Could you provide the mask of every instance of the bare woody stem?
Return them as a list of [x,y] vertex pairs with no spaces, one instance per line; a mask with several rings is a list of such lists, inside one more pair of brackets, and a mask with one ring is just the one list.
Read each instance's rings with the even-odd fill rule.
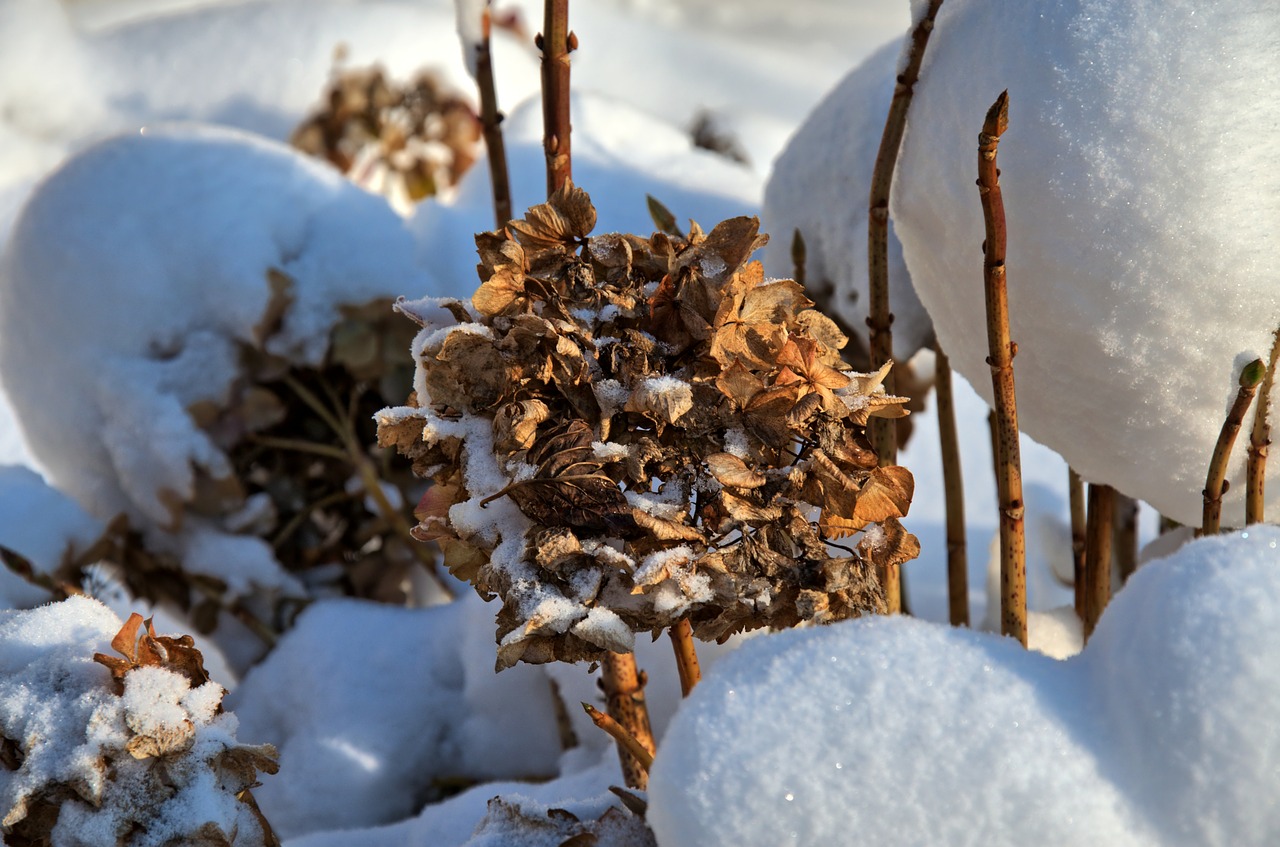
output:
[[1269,419],[1271,390],[1273,386],[1277,361],[1280,356],[1280,328],[1274,334],[1267,372],[1259,391],[1248,452],[1246,475],[1247,482],[1246,501],[1246,525],[1264,521],[1265,509],[1265,481],[1267,457],[1271,440]]
[[1027,645],[1024,514],[1013,362],[1017,345],[1010,339],[1005,260],[1006,250],[1006,222],[997,164],[997,151],[1000,137],[1008,125],[1008,91],[999,96],[986,115],[978,146],[978,186],[983,208],[986,238],[984,246],[984,275],[989,351],[988,363],[991,369],[996,420],[997,473],[1000,502],[1001,591],[1001,631]]
[[[868,251],[869,289],[869,348],[872,370],[876,370],[892,358],[892,315],[889,308],[888,269],[888,226],[890,189],[905,127],[906,117],[935,19],[943,0],[930,0],[925,14],[913,30],[906,65],[897,79],[873,171],[869,199]],[[870,421],[869,435],[882,467],[897,463],[897,430],[895,420],[875,418]],[[897,565],[878,567],[878,576],[885,594],[887,610],[890,614],[902,612],[904,608],[901,572]],[[896,389],[896,376],[891,370],[885,380],[885,390],[892,395]]]
[[568,0],[545,0],[544,30],[536,42],[542,53],[541,68],[543,116],[544,120],[544,148],[546,163],[548,197],[572,178],[570,135],[570,63],[569,54],[577,45],[576,37],[568,30]]
[[503,117],[498,108],[491,47],[491,8],[486,4],[482,18],[481,39],[476,48],[476,68],[480,102],[480,114],[482,131],[485,142],[492,186],[496,229],[502,229],[512,218],[512,201],[504,137],[501,128]]
[[[643,690],[645,682],[638,670],[632,653],[621,654],[609,652],[602,662],[602,684],[606,698],[607,713],[648,753],[651,760],[655,746]],[[647,786],[647,766],[643,764],[643,758],[626,744],[619,740],[618,750],[624,778],[629,788],[645,790]]]
[[1262,359],[1256,359],[1242,369],[1239,379],[1239,390],[1224,422],[1213,452],[1203,494],[1204,502],[1200,535],[1216,534],[1220,529],[1222,498],[1227,489],[1226,474],[1231,452],[1245,415],[1268,369]]
[[1114,509],[1114,489],[1107,485],[1090,484],[1088,492],[1087,545],[1083,583],[1083,611],[1081,615],[1084,638],[1088,640],[1109,601],[1111,593],[1111,574]]
[[[897,80],[873,170],[869,200],[868,253],[869,288],[869,345],[872,370],[876,370],[892,357],[892,315],[889,308],[888,253],[888,228],[890,188],[905,128],[906,118],[929,38],[942,0],[931,0],[924,16],[913,30],[906,65]],[[870,436],[882,466],[896,464],[897,456],[896,422],[889,419],[872,419]],[[884,381],[887,393],[894,393],[896,380],[892,370]],[[895,591],[887,597],[892,612],[898,603]]]
[[687,697],[700,680],[700,670],[690,622],[686,619],[682,619],[669,629],[669,634],[675,655],[681,688],[682,696]]
[[1139,506],[1136,500],[1116,491],[1114,505],[1114,538],[1115,560],[1118,567],[1121,584],[1127,581],[1137,568],[1138,548],[1137,523]]
[[606,713],[601,712],[590,704],[583,702],[582,707],[594,723],[598,727],[614,738],[620,749],[625,749],[637,762],[646,774],[653,764],[653,754],[648,750],[630,733],[620,724]]
[[799,228],[794,228],[793,237],[791,244],[790,253],[793,265],[793,280],[803,287],[806,283],[807,249],[806,243]]
[[1073,565],[1074,607],[1078,617],[1083,621],[1084,613],[1084,595],[1087,539],[1086,530],[1086,506],[1083,480],[1075,470],[1068,468],[1068,478]]
[[935,345],[936,357],[935,384],[945,499],[949,620],[953,626],[970,626],[970,615],[968,596],[967,563],[963,478],[955,414],[951,367],[948,358],[940,347]]

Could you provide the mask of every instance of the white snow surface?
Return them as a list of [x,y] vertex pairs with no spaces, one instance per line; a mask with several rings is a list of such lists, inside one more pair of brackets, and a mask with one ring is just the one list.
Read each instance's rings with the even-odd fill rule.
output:
[[[868,262],[868,211],[872,175],[901,60],[902,38],[884,44],[829,92],[795,133],[777,159],[765,189],[761,227],[773,237],[763,256],[768,276],[790,279],[795,273],[791,247],[794,231],[799,230],[806,246],[806,285],[811,297],[830,291],[823,301],[852,329],[862,334],[869,305]],[[888,228],[889,305],[893,316],[893,353],[895,360],[905,362],[932,338],[932,324],[912,285],[892,220]]]
[[705,677],[671,725],[651,773],[649,818],[663,846],[871,843],[877,844],[1214,845],[1267,843],[1280,828],[1279,786],[1280,729],[1272,717],[1280,706],[1280,675],[1274,660],[1280,641],[1280,528],[1258,526],[1242,533],[1199,540],[1138,572],[1109,606],[1086,649],[1075,658],[1060,662],[1023,649],[1011,640],[901,617],[867,619],[752,639]]
[[[1030,4],[1013,0],[950,0],[942,6],[912,103],[891,208],[911,276],[955,367],[990,400],[982,279],[983,219],[976,187],[977,139],[987,108],[1007,88],[1010,123],[998,150],[1008,225],[1008,287],[1020,424],[1026,432],[1062,454],[1087,480],[1110,484],[1183,523],[1198,524],[1209,457],[1244,363],[1267,353],[1280,318],[1280,258],[1275,234],[1280,228],[1280,111],[1273,94],[1280,82],[1273,46],[1280,37],[1280,7],[1263,0],[1204,2],[1151,0]],[[1244,449],[1236,448],[1223,515],[1227,524],[1242,522]],[[1269,508],[1280,506],[1280,469],[1270,468]]]
[[311,606],[270,655],[244,678],[228,702],[240,717],[240,736],[246,740],[276,744],[287,779],[268,781],[254,794],[277,833],[286,838],[327,829],[366,827],[408,818],[432,795],[437,780],[543,778],[556,775],[559,746],[550,683],[541,669],[523,665],[493,674],[493,611],[473,596],[451,604],[424,609],[402,609],[351,600],[325,600]]
[[[193,491],[195,465],[218,477],[228,473],[227,459],[186,413],[199,400],[222,402],[238,371],[241,346],[258,344],[295,362],[316,364],[323,358],[338,306],[429,288],[428,276],[413,261],[413,244],[404,226],[382,199],[362,192],[329,168],[268,140],[214,127],[174,126],[112,138],[73,158],[41,185],[24,209],[0,268],[0,369],[28,440],[53,482],[102,518],[121,512],[164,526],[170,522],[163,491],[187,500]],[[267,273],[274,268],[293,280],[293,298],[279,330],[268,337],[262,328],[270,297]]]

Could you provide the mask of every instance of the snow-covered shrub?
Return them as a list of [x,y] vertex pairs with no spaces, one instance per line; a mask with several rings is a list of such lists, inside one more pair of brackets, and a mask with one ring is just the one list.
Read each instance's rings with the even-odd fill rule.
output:
[[[238,744],[235,717],[221,708],[224,688],[209,679],[192,638],[159,636],[136,614],[124,625],[103,605],[81,596],[29,611],[0,613],[0,804],[5,844],[21,847],[143,847],[261,845],[278,844],[250,794],[259,772],[276,773],[275,752],[271,747]],[[109,643],[118,656],[94,652]]]
[[332,590],[403,599],[406,573],[421,564],[424,549],[408,540],[408,522],[397,512],[413,482],[406,469],[397,480],[373,449],[372,412],[406,392],[413,370],[402,358],[413,329],[389,309],[392,293],[429,287],[402,221],[383,201],[354,187],[331,168],[278,144],[225,129],[173,126],[107,140],[74,157],[39,187],[22,212],[0,269],[0,370],[31,447],[55,483],[103,521],[125,514],[147,555],[121,562],[134,593],[189,603],[188,585],[158,578],[180,566],[216,606],[264,589],[292,596]]
[[1279,830],[1280,684],[1280,528],[1259,525],[1232,535],[1201,539],[1139,570],[1112,601],[1082,654],[1062,662],[1024,650],[1011,640],[904,617],[878,617],[751,640],[722,662],[689,697],[661,744],[651,773],[649,819],[663,847],[707,845],[843,844],[1113,845],[1117,847],[1270,844]]
[[[1009,127],[1000,146],[1001,180],[1008,223],[1008,287],[1020,424],[1027,434],[1059,452],[1086,479],[1111,485],[1183,523],[1199,523],[1208,460],[1243,364],[1267,354],[1280,317],[1280,253],[1274,240],[1280,225],[1279,63],[1275,61],[1273,35],[1280,31],[1280,7],[1266,0],[1027,3],[1020,0],[950,0],[942,5],[910,110],[890,209],[913,281],[955,366],[988,401],[991,395],[982,288],[983,221],[975,183],[977,138],[985,112],[1004,88],[1009,92]],[[1242,518],[1244,450],[1235,451],[1223,520]],[[1280,470],[1271,463],[1268,509],[1280,508]]]
[[[870,416],[899,417],[903,399],[885,395],[880,374],[852,374],[838,356],[847,339],[792,280],[765,281],[761,264],[747,260],[763,242],[755,218],[728,219],[706,234],[694,224],[689,235],[589,235],[597,217],[586,193],[569,184],[504,231],[478,235],[481,284],[469,303],[453,299],[406,302],[398,307],[424,327],[414,344],[416,397],[411,405],[379,413],[379,441],[396,447],[437,483],[418,506],[418,537],[440,541],[449,571],[504,601],[498,617],[498,663],[571,661],[630,651],[634,631],[659,631],[686,617],[699,638],[714,640],[757,627],[837,620],[884,607],[873,565],[895,566],[917,554],[917,541],[898,524],[912,499],[912,475],[902,467],[879,468],[862,429]],[[861,532],[856,550],[833,556],[825,541]]]

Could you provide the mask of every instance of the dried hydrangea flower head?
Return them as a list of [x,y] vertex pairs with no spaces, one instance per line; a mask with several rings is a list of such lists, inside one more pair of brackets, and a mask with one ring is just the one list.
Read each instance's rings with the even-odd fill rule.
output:
[[290,144],[310,155],[327,160],[361,184],[383,192],[405,208],[456,184],[477,158],[481,131],[478,117],[470,104],[432,72],[421,72],[406,84],[388,78],[380,66],[361,68],[336,68],[321,106],[293,132]]
[[[901,417],[905,399],[884,394],[883,375],[850,373],[837,354],[847,339],[792,280],[768,280],[750,254],[766,241],[755,218],[731,218],[705,234],[694,224],[687,236],[662,231],[646,239],[624,233],[590,236],[596,216],[587,194],[570,184],[504,231],[478,235],[480,286],[469,303],[443,298],[400,303],[397,307],[423,327],[412,347],[417,367],[411,405],[379,412],[379,438],[413,459],[415,470],[435,482],[418,507],[418,538],[439,542],[448,568],[487,597],[498,596],[498,664],[590,659],[632,649],[634,632],[661,630],[687,617],[697,638],[717,641],[742,630],[837,620],[884,609],[874,566],[913,558],[919,543],[898,524],[912,499],[913,479],[904,467],[879,468],[863,429],[870,416]],[[828,540],[858,534],[856,546],[836,548]]]

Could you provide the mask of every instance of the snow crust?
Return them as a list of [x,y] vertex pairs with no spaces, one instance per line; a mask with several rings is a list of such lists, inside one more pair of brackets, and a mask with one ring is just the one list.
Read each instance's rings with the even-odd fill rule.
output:
[[[37,573],[52,574],[67,560],[85,552],[105,534],[105,526],[87,513],[69,497],[46,484],[38,474],[26,467],[0,465],[0,545],[28,560]],[[32,586],[6,568],[0,568],[0,601],[4,606],[20,608],[37,605],[47,600],[47,593]]]
[[[800,230],[806,246],[806,288],[811,292],[832,291],[825,300],[846,325],[862,332],[869,307],[868,262],[868,214],[871,180],[903,48],[901,37],[883,45],[849,74],[817,104],[777,158],[765,189],[761,228],[773,237],[762,257],[769,277],[790,278],[795,274],[791,248],[794,230]],[[932,338],[932,324],[911,283],[893,221],[889,222],[888,257],[890,310],[893,314],[893,352],[895,360],[906,361]]]
[[[173,521],[165,497],[190,498],[197,466],[216,478],[230,472],[227,460],[186,412],[198,400],[222,401],[239,370],[240,347],[255,344],[295,362],[316,364],[323,356],[339,305],[428,288],[428,277],[413,263],[411,237],[385,202],[352,186],[331,169],[267,140],[216,127],[174,126],[106,140],[75,157],[41,185],[24,209],[0,266],[0,369],[32,450],[48,470],[51,480],[101,518],[124,512],[162,526]],[[267,274],[274,269],[292,279],[291,302],[279,331],[268,335],[263,326],[271,295]]]
[[[1008,284],[1020,423],[1026,432],[1057,451],[1088,480],[1108,483],[1183,523],[1199,523],[1206,468],[1242,363],[1267,354],[1280,317],[1280,298],[1274,284],[1280,265],[1274,234],[1280,225],[1280,145],[1275,144],[1280,70],[1270,46],[1280,34],[1280,7],[1258,0],[1241,3],[1164,2],[1039,4],[997,1],[953,0],[943,5],[912,104],[891,209],[908,268],[954,366],[989,400],[981,272],[982,216],[976,187],[976,142],[986,111],[1003,89],[1010,91],[1010,124],[998,151],[1008,223]],[[1223,521],[1241,522],[1243,449],[1235,451]],[[1279,470],[1271,469],[1269,508],[1280,506]]]
[[1037,844],[1174,845],[1265,843],[1280,827],[1280,810],[1271,799],[1280,783],[1274,764],[1280,752],[1280,730],[1271,717],[1280,706],[1280,675],[1272,659],[1280,645],[1280,529],[1269,527],[1192,542],[1172,557],[1143,567],[1112,601],[1086,649],[1063,663],[1022,649],[1010,640],[901,617],[868,619],[753,639],[709,673],[674,719],[651,773],[649,819],[664,847],[714,843],[754,845],[842,843],[852,837],[874,844]]

